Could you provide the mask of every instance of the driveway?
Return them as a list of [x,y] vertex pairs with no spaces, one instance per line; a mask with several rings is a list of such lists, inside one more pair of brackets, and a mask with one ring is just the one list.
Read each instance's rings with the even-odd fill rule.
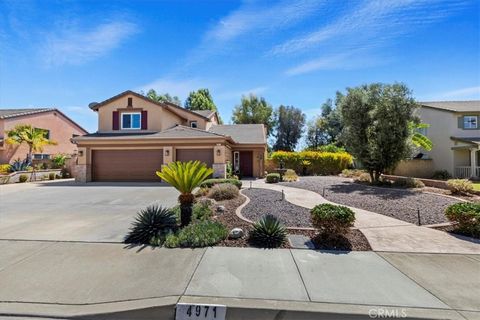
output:
[[98,183],[78,184],[73,181],[59,181],[57,182],[34,183],[7,185],[0,185],[0,239],[44,240],[65,241],[110,242],[121,242],[127,232],[137,212],[148,205],[155,203],[167,206],[175,206],[178,194],[175,189],[165,184],[157,183]]

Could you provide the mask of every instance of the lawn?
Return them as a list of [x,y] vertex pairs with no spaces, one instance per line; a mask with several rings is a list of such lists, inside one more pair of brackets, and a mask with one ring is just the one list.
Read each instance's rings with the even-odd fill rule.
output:
[[478,183],[473,183],[473,187],[475,189],[473,190],[480,191],[480,182],[476,182]]

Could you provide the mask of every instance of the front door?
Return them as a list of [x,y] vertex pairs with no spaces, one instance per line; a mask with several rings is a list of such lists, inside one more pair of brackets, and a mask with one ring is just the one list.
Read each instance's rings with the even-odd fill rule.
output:
[[252,177],[253,175],[253,152],[251,151],[241,151],[239,152],[240,160],[240,172],[242,176],[247,177]]

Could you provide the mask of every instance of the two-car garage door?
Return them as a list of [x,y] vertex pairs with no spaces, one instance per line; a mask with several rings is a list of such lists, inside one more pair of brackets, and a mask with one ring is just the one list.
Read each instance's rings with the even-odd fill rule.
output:
[[[139,149],[135,150],[92,150],[92,181],[160,181],[155,172],[160,170],[163,163],[163,149]],[[212,167],[214,160],[213,149],[176,149],[176,161],[183,161],[198,160],[206,163],[208,167]]]
[[93,181],[160,181],[155,172],[161,169],[163,162],[163,149],[155,149],[149,150],[140,149],[136,150],[92,150],[92,177]]

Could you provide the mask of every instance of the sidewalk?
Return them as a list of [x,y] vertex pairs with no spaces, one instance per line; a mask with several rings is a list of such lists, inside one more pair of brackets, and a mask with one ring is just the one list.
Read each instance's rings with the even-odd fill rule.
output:
[[403,253],[346,252],[324,252],[307,250],[235,248],[179,249],[126,248],[123,244],[23,241],[0,241],[0,318],[18,317],[22,318],[65,319],[74,317],[84,319],[174,319],[174,305],[179,301],[193,303],[214,303],[227,305],[227,319],[370,319],[369,315],[387,310],[418,319],[480,319],[480,255],[421,254]]
[[[480,254],[480,240],[471,241],[463,239],[459,236],[457,237],[444,232],[425,227],[419,226],[390,217],[369,211],[361,209],[350,207],[355,213],[356,218],[355,227],[361,230],[369,242],[374,251],[405,252],[432,253]],[[317,204],[326,203],[334,203],[327,200],[317,193],[307,190],[282,185],[270,184],[265,183],[264,180],[256,180],[252,182],[252,188],[261,188],[284,192],[286,200],[296,205],[311,209]]]

